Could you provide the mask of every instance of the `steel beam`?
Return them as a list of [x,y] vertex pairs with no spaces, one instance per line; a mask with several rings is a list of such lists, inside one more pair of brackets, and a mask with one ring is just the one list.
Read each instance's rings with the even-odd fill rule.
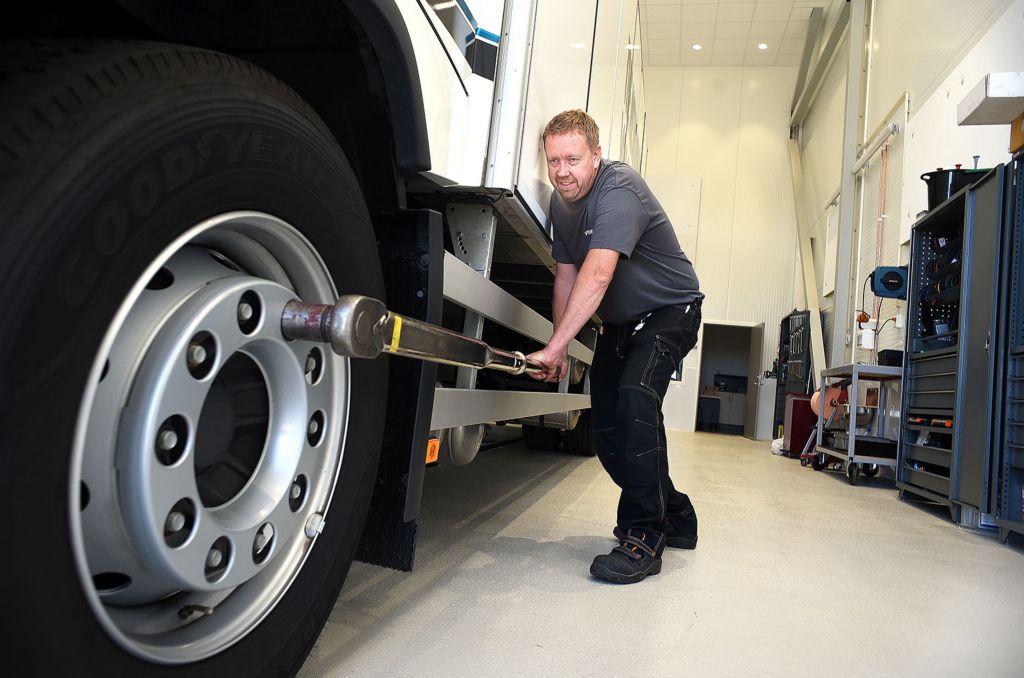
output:
[[812,358],[812,378],[815,385],[819,383],[821,371],[826,367],[818,288],[811,244],[810,227],[806,212],[806,206],[804,192],[804,183],[799,145],[795,139],[790,139],[789,146],[798,231],[798,239],[804,287],[805,298],[810,317]]
[[500,391],[442,388],[436,388],[430,428],[435,430],[498,421],[516,419],[552,413],[586,409],[590,408],[590,394],[568,394],[541,392]]
[[863,0],[851,0],[844,4],[839,17],[830,34],[828,40],[819,57],[794,107],[791,119],[790,128],[799,128],[809,112],[824,77],[837,54],[837,47],[850,24],[851,11],[850,6]]
[[[843,171],[840,192],[834,318],[829,364],[838,365],[847,362],[845,353],[852,340],[850,335],[851,313],[851,294],[857,285],[853,279],[852,254],[857,232],[857,201],[858,178],[850,172]],[[863,111],[864,104],[865,41],[870,11],[869,0],[850,0],[849,45],[843,136],[842,168],[851,168],[856,161],[864,128]]]
[[820,7],[814,7],[811,13],[799,70],[791,104],[791,113],[795,108],[800,96],[803,90],[812,57],[823,27],[824,17],[824,10]]
[[[549,341],[553,327],[550,322],[489,280],[483,279],[474,269],[446,251],[444,261],[444,277],[443,294],[444,298],[524,335],[543,343]],[[568,354],[590,365],[593,360],[593,352],[577,340],[573,340],[569,347]]]

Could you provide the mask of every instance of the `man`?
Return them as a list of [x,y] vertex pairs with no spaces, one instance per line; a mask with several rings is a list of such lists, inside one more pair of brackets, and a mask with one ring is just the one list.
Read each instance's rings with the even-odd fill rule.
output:
[[604,324],[598,339],[590,377],[595,446],[601,463],[621,490],[615,535],[621,543],[608,554],[596,556],[590,571],[596,577],[616,583],[634,583],[660,571],[664,547],[694,548],[697,540],[697,519],[689,497],[675,489],[668,473],[667,445],[661,406],[670,378],[696,341],[703,295],[690,261],[681,250],[672,225],[643,179],[625,163],[602,159],[597,124],[585,111],[573,110],[555,115],[543,132],[549,178],[555,190],[549,209],[554,228],[553,256],[557,264],[553,296],[553,334],[545,347],[528,358],[545,370],[534,378],[558,382],[568,371],[567,346],[596,311]]

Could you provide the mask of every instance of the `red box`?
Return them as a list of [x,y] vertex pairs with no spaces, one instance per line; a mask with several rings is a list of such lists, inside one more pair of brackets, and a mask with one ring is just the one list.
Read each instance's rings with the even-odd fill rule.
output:
[[817,417],[811,409],[810,404],[811,396],[799,394],[786,394],[786,402],[782,451],[789,457],[794,458],[799,457],[810,436],[816,434]]

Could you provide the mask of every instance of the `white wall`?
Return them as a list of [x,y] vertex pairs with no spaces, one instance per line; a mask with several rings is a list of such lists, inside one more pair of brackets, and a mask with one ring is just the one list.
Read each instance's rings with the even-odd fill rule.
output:
[[[707,297],[702,308],[705,321],[765,322],[762,369],[768,369],[777,350],[779,320],[792,310],[794,271],[793,252],[796,242],[795,212],[787,148],[790,103],[797,73],[796,67],[647,67],[646,74],[648,121],[647,144],[648,150],[647,173],[658,187],[674,178],[687,186],[699,181],[699,215],[694,249],[688,251]],[[672,384],[665,406],[667,425],[692,431],[696,401],[701,343],[684,362],[683,384]],[[686,206],[668,199],[664,205],[683,242],[691,240]]]

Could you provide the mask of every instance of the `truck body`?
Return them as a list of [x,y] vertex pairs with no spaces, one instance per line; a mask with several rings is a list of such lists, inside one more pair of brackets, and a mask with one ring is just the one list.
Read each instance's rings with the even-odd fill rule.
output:
[[[308,652],[353,559],[411,570],[423,477],[432,462],[463,464],[474,459],[491,425],[521,424],[533,438],[588,454],[588,373],[598,332],[592,323],[570,345],[571,376],[558,384],[394,358],[364,366],[281,341],[272,328],[275,311],[292,296],[322,302],[350,289],[383,297],[391,309],[509,349],[538,350],[550,336],[552,270],[548,183],[540,131],[554,113],[584,108],[600,123],[603,154],[643,170],[645,115],[638,1],[560,3],[553,0],[333,1],[227,3],[121,0],[83,5],[56,0],[11,9],[4,25],[6,85],[0,145],[9,157],[0,188],[5,276],[0,292],[13,329],[0,337],[4,360],[2,404],[26,425],[54,416],[35,400],[55,380],[21,373],[16,362],[45,335],[31,305],[16,303],[32,276],[72,280],[54,293],[67,303],[66,326],[85,323],[75,338],[81,349],[62,358],[63,420],[45,447],[56,465],[46,480],[65,500],[53,513],[54,531],[19,531],[12,537],[18,554],[42,544],[69,574],[69,595],[94,621],[62,630],[82,652],[96,652],[94,671],[133,671],[155,664],[200,676],[260,646],[286,659],[254,673],[289,673]],[[44,443],[14,429],[2,473],[4,488],[22,488]],[[33,637],[43,632],[30,624],[12,638],[29,673],[77,666],[69,651],[49,655]],[[33,261],[30,232],[57,242],[53,261],[16,279],[16,260]],[[304,185],[346,229],[339,245],[303,200]],[[77,212],[61,201],[91,180],[107,182],[85,193],[115,196]],[[132,148],[154,147],[148,161],[113,152],[145,129]],[[213,110],[220,80],[236,103]],[[214,320],[229,305],[241,334]],[[154,249],[118,259],[137,237]],[[318,601],[302,624],[285,614]],[[203,178],[223,152],[225,168],[216,180]],[[309,405],[292,413],[282,403],[292,397]],[[168,367],[183,350],[182,377]],[[26,595],[47,585],[42,577],[26,585]],[[293,650],[275,651],[268,633]],[[15,511],[19,489],[3,500]],[[330,141],[301,145],[318,133]],[[334,455],[306,462],[318,449]],[[331,202],[351,193],[348,207]],[[163,497],[158,487],[181,488]]]

